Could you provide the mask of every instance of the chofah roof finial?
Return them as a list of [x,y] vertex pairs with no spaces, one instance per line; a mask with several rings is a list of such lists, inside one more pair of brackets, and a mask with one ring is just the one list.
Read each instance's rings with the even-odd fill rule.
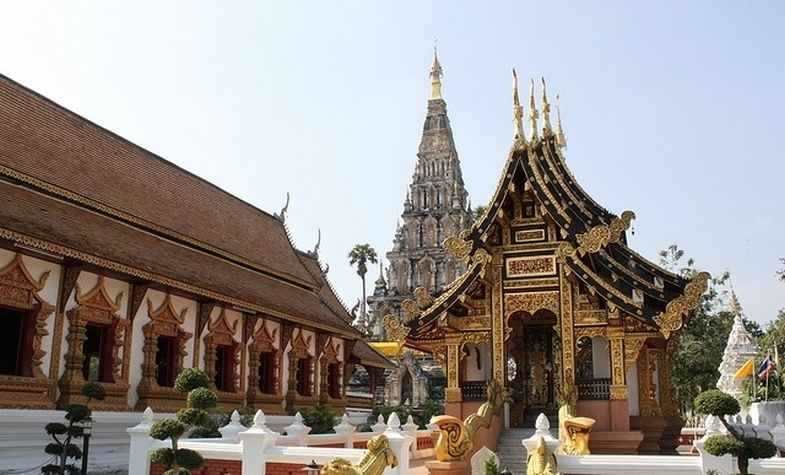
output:
[[514,141],[525,143],[526,139],[525,132],[523,125],[523,109],[520,103],[518,88],[518,80],[515,68],[512,69],[513,81],[513,112],[514,134]]
[[532,142],[538,138],[538,124],[537,120],[539,116],[536,106],[534,94],[534,81],[532,78],[530,81],[529,107],[530,109],[529,114],[530,126],[531,130]]

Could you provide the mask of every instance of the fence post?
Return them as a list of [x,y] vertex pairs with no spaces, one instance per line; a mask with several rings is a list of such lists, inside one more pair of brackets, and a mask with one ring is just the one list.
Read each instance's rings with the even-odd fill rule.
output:
[[392,412],[389,417],[387,423],[387,428],[383,433],[388,439],[392,450],[396,456],[398,461],[398,465],[395,469],[388,467],[385,470],[384,475],[406,475],[409,471],[410,449],[413,439],[401,431],[401,425],[400,420],[396,412]]
[[776,425],[771,431],[772,436],[775,446],[777,446],[781,453],[785,453],[785,421],[782,414],[776,414]]
[[532,436],[526,439],[523,439],[521,442],[527,452],[526,456],[534,452],[541,438],[544,439],[548,452],[555,455],[557,451],[561,444],[561,443],[558,439],[554,438],[550,432],[550,423],[548,418],[542,413],[536,418],[535,425],[536,430]]
[[403,431],[409,436],[413,438],[413,442],[411,446],[411,454],[417,449],[417,438],[418,424],[414,423],[412,415],[409,415],[406,424],[402,426]]
[[737,472],[734,468],[733,458],[729,455],[720,457],[714,456],[705,451],[704,446],[707,439],[713,435],[722,433],[722,426],[720,421],[713,416],[707,416],[704,423],[705,431],[704,436],[700,439],[693,442],[693,446],[698,450],[701,458],[702,473],[706,473],[712,469],[719,475],[727,475]]
[[151,427],[153,423],[154,414],[151,408],[147,407],[143,414],[142,421],[137,425],[126,430],[130,437],[128,475],[148,475],[149,471],[149,452],[153,445],[154,441],[149,435]]
[[235,442],[239,440],[238,435],[241,432],[246,430],[246,427],[241,424],[241,419],[239,414],[237,410],[234,410],[231,415],[230,422],[226,425],[218,429],[221,434],[222,438],[226,439],[230,439]]
[[351,424],[350,424],[348,415],[344,413],[339,424],[334,427],[334,430],[337,434],[345,437],[345,448],[354,448],[354,439],[353,434],[356,428]]
[[265,424],[265,414],[259,409],[254,416],[254,423],[252,427],[245,431],[237,434],[242,444],[242,475],[265,475],[266,471],[266,450],[270,447],[274,446],[278,434],[269,429]]
[[311,428],[304,425],[302,415],[298,411],[294,417],[293,423],[284,428],[288,436],[292,436],[295,440],[294,446],[307,446],[307,437],[311,430]]
[[387,425],[385,424],[383,416],[380,413],[377,418],[377,422],[371,428],[373,432],[374,433],[378,434],[383,432],[387,429]]

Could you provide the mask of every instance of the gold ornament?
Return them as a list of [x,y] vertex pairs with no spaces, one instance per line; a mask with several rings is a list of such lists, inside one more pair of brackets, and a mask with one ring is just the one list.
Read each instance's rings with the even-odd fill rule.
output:
[[385,435],[377,435],[369,440],[367,444],[367,453],[356,467],[347,460],[342,458],[336,458],[321,468],[320,475],[381,475],[387,467],[394,468],[399,464],[396,456],[390,446],[389,441]]
[[590,454],[589,445],[589,435],[596,421],[594,419],[585,417],[572,417],[566,419],[563,424],[566,435],[566,442],[560,447],[565,454],[572,455],[586,455]]
[[467,261],[470,255],[472,248],[472,241],[467,240],[468,234],[465,230],[459,235],[446,238],[443,242],[443,247],[452,255],[456,258],[465,261]]
[[487,391],[487,401],[481,405],[475,414],[471,414],[463,421],[453,416],[444,415],[434,417],[431,422],[439,426],[440,434],[435,449],[435,456],[438,461],[456,461],[463,460],[470,451],[473,445],[475,435],[480,428],[489,428],[494,416],[502,409],[505,399],[505,395],[503,387],[499,380],[494,379],[488,382]]
[[586,233],[577,234],[576,238],[579,245],[577,251],[581,256],[587,253],[595,253],[605,247],[610,243],[618,242],[621,238],[623,234],[630,226],[633,219],[635,219],[635,214],[631,211],[624,211],[621,216],[612,220],[610,224],[606,225],[599,225],[592,228]]
[[554,454],[549,451],[544,439],[541,435],[540,437],[537,446],[532,454],[529,455],[527,459],[527,468],[526,475],[557,475],[557,462]]
[[660,328],[660,332],[664,335],[666,339],[669,339],[672,333],[681,329],[683,325],[683,318],[700,304],[701,298],[708,288],[708,281],[711,275],[706,272],[700,272],[691,279],[685,287],[684,294],[676,298],[667,304],[664,311],[653,318]]
[[383,319],[384,329],[389,339],[402,343],[406,341],[405,340],[410,331],[411,330],[401,322],[400,318],[392,314],[388,314]]

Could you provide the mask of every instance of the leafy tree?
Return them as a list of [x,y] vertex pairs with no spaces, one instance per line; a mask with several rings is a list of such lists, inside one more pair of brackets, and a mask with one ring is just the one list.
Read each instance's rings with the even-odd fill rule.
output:
[[[701,392],[715,387],[720,375],[718,369],[721,362],[727,339],[733,324],[734,313],[725,309],[724,301],[725,287],[730,277],[729,273],[725,272],[711,279],[708,291],[703,296],[700,304],[681,332],[679,349],[674,356],[672,380],[676,395],[683,412],[689,411],[696,396]],[[689,279],[697,273],[693,259],[685,257],[685,252],[674,244],[659,253],[661,266]],[[745,318],[744,322],[747,329],[754,337],[762,334],[758,324]]]
[[376,251],[368,244],[356,244],[348,254],[350,265],[358,267],[356,271],[362,281],[362,302],[361,315],[364,320],[366,317],[366,284],[365,277],[367,273],[367,264],[372,263],[374,264],[378,262]]
[[473,211],[473,218],[475,221],[482,217],[482,216],[485,212],[487,208],[487,206],[483,205],[478,205]]
[[694,407],[698,413],[717,417],[727,430],[728,434],[718,434],[710,436],[706,441],[705,448],[708,453],[715,456],[732,455],[736,457],[740,475],[748,475],[749,459],[772,458],[777,450],[772,441],[743,436],[745,435],[726,421],[725,417],[737,414],[740,410],[739,402],[733,397],[715,389],[703,392],[694,400]]
[[175,383],[175,388],[179,391],[188,394],[186,407],[178,411],[175,419],[166,419],[158,421],[151,427],[150,436],[159,440],[171,439],[171,448],[159,448],[151,454],[151,462],[163,465],[167,469],[164,475],[190,475],[192,470],[200,468],[204,463],[202,456],[197,452],[189,449],[178,448],[178,440],[187,433],[191,436],[197,434],[201,435],[215,431],[209,411],[215,408],[217,404],[217,395],[209,389],[209,379],[203,371],[195,368],[189,368],[182,371],[178,376]]
[[47,434],[55,441],[45,446],[45,452],[58,458],[58,463],[45,465],[41,469],[43,475],[75,475],[81,473],[81,468],[76,466],[74,462],[82,458],[82,450],[71,441],[83,436],[83,424],[91,419],[91,411],[88,406],[92,399],[101,400],[105,399],[105,389],[100,384],[92,382],[84,385],[81,390],[82,394],[88,398],[85,405],[75,404],[67,405],[65,418],[68,424],[56,422],[47,424],[45,428]]
[[778,275],[780,280],[784,282],[785,282],[785,258],[781,258],[780,260],[783,265],[783,269],[777,272]]

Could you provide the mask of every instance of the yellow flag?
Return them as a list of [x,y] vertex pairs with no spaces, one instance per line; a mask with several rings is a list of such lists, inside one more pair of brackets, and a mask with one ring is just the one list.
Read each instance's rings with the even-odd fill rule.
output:
[[748,361],[744,363],[740,369],[735,373],[735,379],[739,379],[753,376],[754,368],[754,364],[753,359],[749,359]]

